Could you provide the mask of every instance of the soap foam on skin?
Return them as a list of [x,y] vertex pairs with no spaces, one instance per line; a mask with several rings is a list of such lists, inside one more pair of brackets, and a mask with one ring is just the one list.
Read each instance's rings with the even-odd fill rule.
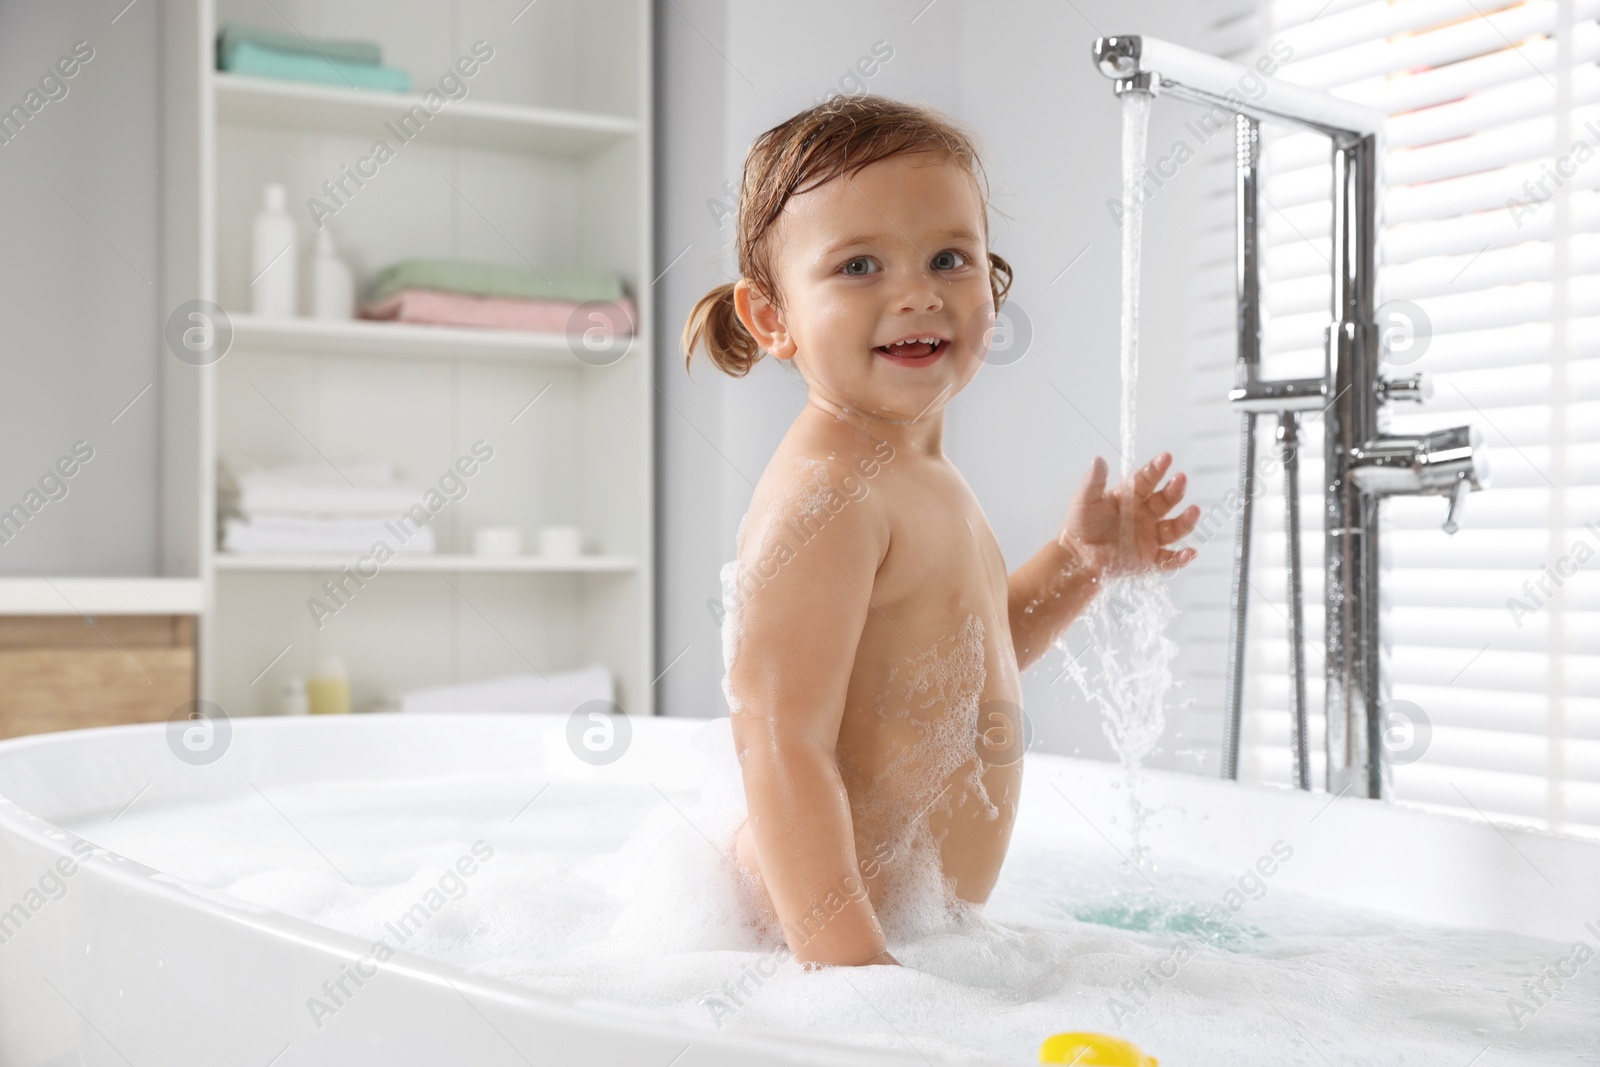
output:
[[[988,796],[981,778],[982,767],[975,757],[981,699],[986,679],[984,652],[985,627],[978,615],[969,613],[957,634],[945,639],[951,645],[941,656],[939,645],[910,659],[896,688],[901,666],[892,667],[887,681],[894,696],[881,695],[876,709],[880,717],[909,720],[923,736],[896,756],[872,784],[913,775],[928,785],[923,801],[931,802],[948,783],[952,795],[964,791],[984,806],[987,819],[997,818],[999,812]],[[969,768],[958,782],[948,781],[963,765]],[[896,705],[891,712],[885,705],[886,698]]]
[[723,614],[720,629],[724,666],[721,687],[731,716],[741,712],[742,704],[733,692],[730,681],[732,668],[736,660],[744,633],[741,617],[743,599],[737,587],[738,561],[734,560],[724,564],[720,572]]
[[[780,539],[789,541],[791,550],[803,550],[803,544],[795,544],[796,536],[783,530],[772,533],[779,526],[788,524],[791,531],[794,518],[815,528],[818,520],[826,521],[834,511],[827,505],[838,493],[831,483],[828,465],[820,460],[804,457],[799,461],[807,479],[790,492],[784,507],[772,509],[757,520],[762,524],[752,534],[764,545]],[[745,631],[739,614],[745,599],[739,588],[740,566],[738,559],[726,562],[720,572],[723,615],[720,630],[723,652],[724,670],[721,687],[731,715],[742,711],[742,704],[733,692],[729,680]],[[737,537],[742,539],[745,525],[751,514],[748,510],[740,522]]]
[[[889,939],[913,939],[966,923],[974,906],[956,896],[953,883],[944,874],[940,843],[932,835],[928,815],[935,810],[951,812],[970,798],[983,807],[990,820],[1000,813],[986,793],[975,751],[980,702],[986,680],[983,621],[969,612],[959,631],[889,670],[887,691],[880,695],[875,710],[879,720],[909,722],[921,735],[905,747],[871,780],[854,791],[852,816],[856,825],[890,828],[889,859],[880,865],[878,919]],[[885,786],[909,779],[923,786],[907,800],[904,792]]]
[[808,475],[809,481],[794,496],[795,503],[802,517],[806,519],[813,519],[825,514],[827,502],[834,492],[830,479],[830,472],[827,464],[819,460],[808,457],[801,457],[799,463]]
[[[1270,1063],[1464,1067],[1489,1046],[1478,1067],[1546,1067],[1594,1063],[1600,1050],[1600,960],[1592,961],[1517,1029],[1505,1005],[1547,965],[1571,953],[1572,945],[1485,931],[1432,929],[1330,908],[1274,884],[1236,913],[1227,937],[1200,946],[1170,981],[1149,979],[1235,878],[1165,863],[1155,892],[1125,869],[1111,848],[1086,851],[1054,828],[1072,814],[1049,784],[1068,764],[1060,757],[1031,752],[1010,853],[988,905],[943,917],[932,911],[916,933],[891,932],[888,947],[905,966],[803,970],[744,909],[727,851],[745,808],[726,718],[701,732],[711,761],[701,792],[570,781],[505,775],[268,787],[280,814],[253,792],[196,805],[135,805],[111,823],[112,812],[68,828],[93,842],[195,885],[373,940],[480,839],[494,855],[399,949],[562,995],[618,1001],[698,1027],[767,1030],[927,1056],[980,1054],[1032,1063],[1045,1035],[1072,1028],[1120,1033],[1169,1064],[1202,1066]],[[1118,1024],[1111,1001],[1134,1005],[1126,989],[1143,978],[1150,995]],[[281,996],[284,1010],[302,1010],[309,990],[262,990],[264,1002]],[[292,827],[298,827],[355,885],[348,884]]]

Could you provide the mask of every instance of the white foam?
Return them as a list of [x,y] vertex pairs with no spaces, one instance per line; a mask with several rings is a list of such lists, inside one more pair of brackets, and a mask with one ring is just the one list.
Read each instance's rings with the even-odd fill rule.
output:
[[969,612],[957,633],[891,669],[875,709],[880,718],[908,722],[918,731],[919,738],[900,752],[879,776],[878,781],[915,775],[925,788],[921,801],[932,801],[953,773],[965,766],[969,773],[949,791],[951,796],[965,788],[985,809],[986,818],[993,819],[1000,813],[985,792],[981,765],[973,758],[986,675],[985,658],[985,628],[980,617]]
[[831,482],[829,467],[826,462],[809,457],[801,457],[799,463],[808,479],[792,492],[790,506],[804,518],[813,520],[827,511],[828,501],[836,495]]
[[[1329,1063],[1464,1067],[1489,1044],[1480,1066],[1595,1063],[1600,960],[1589,963],[1518,1029],[1506,1001],[1572,946],[1486,931],[1430,929],[1333,909],[1275,886],[1238,913],[1225,939],[1199,945],[1171,981],[1152,982],[1204,908],[1234,885],[1230,878],[1164,863],[1153,893],[1107,849],[1084,854],[1056,829],[1063,807],[1048,785],[1061,757],[1031,753],[1010,854],[989,904],[887,929],[890,949],[905,966],[803,970],[753,918],[725,853],[745,809],[725,718],[704,731],[712,762],[701,791],[681,791],[504,776],[304,785],[266,789],[274,808],[254,792],[194,805],[135,806],[68,827],[81,836],[211,893],[219,892],[457,966],[563,994],[625,1002],[696,1026],[775,1030],[924,1055],[987,1054],[1031,1062],[1043,1037],[1068,1028],[1118,1032],[1171,1064]],[[402,945],[386,927],[440,885],[441,876],[479,840],[494,851]],[[1140,1007],[1126,990],[1142,979],[1151,990]]]

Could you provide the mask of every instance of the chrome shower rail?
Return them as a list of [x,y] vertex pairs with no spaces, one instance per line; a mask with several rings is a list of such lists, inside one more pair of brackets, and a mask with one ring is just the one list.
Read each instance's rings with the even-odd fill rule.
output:
[[[1115,91],[1169,95],[1236,115],[1236,279],[1238,348],[1230,402],[1241,415],[1240,477],[1242,498],[1235,534],[1224,716],[1223,776],[1238,777],[1255,473],[1256,416],[1276,414],[1278,439],[1284,447],[1291,690],[1297,788],[1310,789],[1302,628],[1302,584],[1299,551],[1298,463],[1300,412],[1317,411],[1324,417],[1324,456],[1326,789],[1380,798],[1383,792],[1378,566],[1378,501],[1388,495],[1438,494],[1450,497],[1443,529],[1454,534],[1465,495],[1489,484],[1479,431],[1465,425],[1424,435],[1400,436],[1379,432],[1379,411],[1386,402],[1425,400],[1432,392],[1424,375],[1385,380],[1379,373],[1380,336],[1374,303],[1384,114],[1322,92],[1271,79],[1257,100],[1244,100],[1238,89],[1255,70],[1146,36],[1121,36],[1096,39],[1092,55],[1101,72],[1115,80]],[[1333,319],[1325,332],[1325,374],[1316,378],[1261,380],[1259,180],[1261,121],[1279,122],[1328,136],[1332,146]]]

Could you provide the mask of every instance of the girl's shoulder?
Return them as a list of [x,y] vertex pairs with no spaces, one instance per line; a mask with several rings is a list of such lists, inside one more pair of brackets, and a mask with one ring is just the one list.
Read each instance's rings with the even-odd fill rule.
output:
[[827,526],[850,531],[852,536],[871,541],[882,539],[886,549],[889,524],[873,485],[885,468],[885,460],[872,452],[822,447],[801,447],[798,443],[785,441],[764,470],[739,533],[742,557],[747,550],[760,555],[774,540],[813,539]]

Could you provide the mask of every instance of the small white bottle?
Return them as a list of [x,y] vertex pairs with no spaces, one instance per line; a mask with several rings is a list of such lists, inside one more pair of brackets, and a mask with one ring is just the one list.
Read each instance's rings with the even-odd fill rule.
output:
[[303,679],[296,677],[285,680],[281,689],[279,713],[283,715],[304,715],[309,713],[309,705],[306,687]]
[[252,310],[258,316],[272,318],[290,318],[296,316],[297,260],[295,227],[286,207],[286,190],[282,184],[270,183],[264,187],[263,207],[255,218],[253,228],[251,280]]
[[318,231],[316,250],[312,265],[312,317],[319,320],[351,320],[354,316],[354,284],[350,268],[338,257],[330,230],[325,227]]

